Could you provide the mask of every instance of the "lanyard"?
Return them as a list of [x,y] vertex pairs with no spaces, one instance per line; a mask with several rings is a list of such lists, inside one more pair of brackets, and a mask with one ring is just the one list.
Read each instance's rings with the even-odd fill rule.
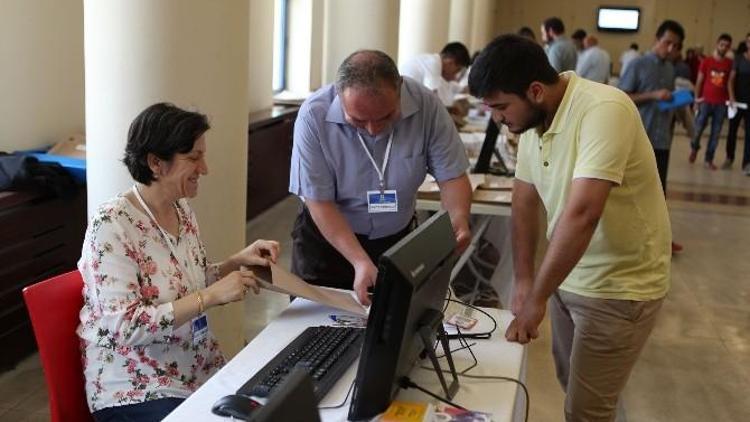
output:
[[385,189],[385,173],[389,159],[393,138],[394,129],[389,136],[383,161],[382,168],[383,169],[379,168],[372,155],[367,147],[363,138],[359,132],[357,132],[357,135],[361,144],[365,151],[370,161],[378,174],[380,191],[383,193]]
[[191,287],[195,289],[196,291],[199,290],[194,281],[197,283],[197,281],[192,270],[189,266],[182,264],[180,260],[175,247],[171,240],[171,238],[159,224],[154,215],[141,196],[135,184],[132,189],[136,197],[143,208],[159,230],[164,238],[172,255],[177,262],[177,266],[183,267],[186,276]]

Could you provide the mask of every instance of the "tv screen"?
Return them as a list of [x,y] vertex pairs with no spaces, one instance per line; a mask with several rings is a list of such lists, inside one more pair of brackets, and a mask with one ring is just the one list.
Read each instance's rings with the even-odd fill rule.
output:
[[599,31],[630,32],[637,32],[639,28],[640,9],[633,7],[599,7],[597,15],[597,27]]

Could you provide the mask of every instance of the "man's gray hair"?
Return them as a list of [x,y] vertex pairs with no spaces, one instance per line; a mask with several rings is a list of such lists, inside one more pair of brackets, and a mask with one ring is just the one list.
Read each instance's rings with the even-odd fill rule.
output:
[[401,78],[397,67],[394,62],[386,53],[376,50],[358,50],[347,57],[338,68],[335,86],[338,93],[341,94],[347,88],[353,87],[364,88],[377,92],[383,83],[390,85],[396,89],[400,88]]

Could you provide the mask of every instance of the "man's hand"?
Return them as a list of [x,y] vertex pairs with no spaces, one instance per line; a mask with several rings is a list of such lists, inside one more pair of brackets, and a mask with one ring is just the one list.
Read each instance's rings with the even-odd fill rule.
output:
[[461,219],[453,225],[454,230],[454,234],[456,238],[456,253],[459,255],[463,253],[469,245],[471,241],[472,235],[467,219]]
[[513,289],[511,307],[511,311],[514,316],[518,316],[521,311],[526,300],[530,292],[533,285],[532,280],[520,280],[516,279],[513,285]]
[[365,306],[369,306],[371,302],[368,296],[368,288],[375,285],[375,283],[377,278],[378,270],[369,258],[354,264],[355,275],[353,288],[360,303]]
[[659,100],[667,101],[671,99],[672,98],[672,94],[669,90],[665,89],[662,89],[654,91],[654,99],[658,101]]
[[535,300],[530,296],[523,304],[521,309],[509,326],[505,335],[506,339],[511,342],[517,342],[521,344],[525,344],[538,337],[538,328],[544,318],[546,302]]

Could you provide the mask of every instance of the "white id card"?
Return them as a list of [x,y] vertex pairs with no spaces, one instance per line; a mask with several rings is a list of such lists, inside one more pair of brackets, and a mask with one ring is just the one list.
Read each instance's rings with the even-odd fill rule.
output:
[[191,320],[191,333],[192,331],[193,344],[196,345],[208,337],[208,326],[207,317],[205,313],[196,317]]
[[397,212],[398,210],[397,190],[385,190],[381,192],[380,190],[367,191],[368,211],[370,213],[376,213]]

